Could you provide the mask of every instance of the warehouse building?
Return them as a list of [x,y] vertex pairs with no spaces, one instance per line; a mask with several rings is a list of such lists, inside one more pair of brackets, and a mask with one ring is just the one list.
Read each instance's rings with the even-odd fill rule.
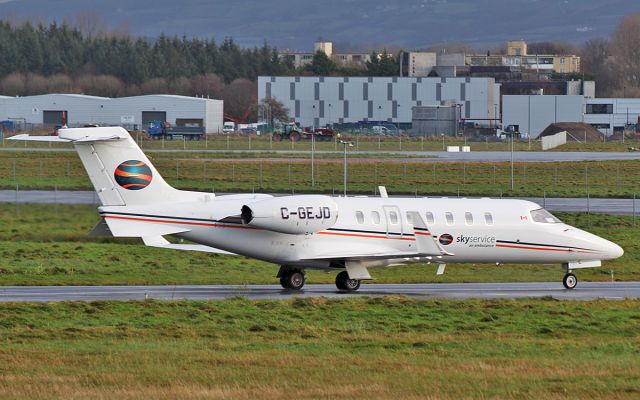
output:
[[389,123],[408,124],[412,123],[412,108],[418,106],[437,106],[454,104],[460,106],[461,120],[484,126],[491,126],[500,112],[500,85],[495,83],[494,78],[434,78],[412,77],[275,77],[263,76],[258,79],[258,99],[274,98],[283,103],[290,111],[290,117],[304,126],[323,126],[334,123],[355,123],[376,121]]
[[149,121],[162,120],[178,126],[195,126],[204,127],[206,133],[221,133],[223,126],[223,101],[210,99],[171,95],[151,95],[117,98],[110,98],[73,94],[47,94],[33,96],[0,98],[0,120],[13,120],[20,124],[49,126],[60,125],[66,120],[66,124],[71,127],[89,124],[124,126],[128,129],[142,129]]
[[518,125],[520,131],[535,138],[551,123],[566,122],[583,122],[589,124],[608,136],[624,129],[636,129],[640,123],[640,99],[634,98],[587,98],[583,96],[548,96],[515,95],[511,96],[503,96],[503,106],[504,110],[503,121],[503,126]]

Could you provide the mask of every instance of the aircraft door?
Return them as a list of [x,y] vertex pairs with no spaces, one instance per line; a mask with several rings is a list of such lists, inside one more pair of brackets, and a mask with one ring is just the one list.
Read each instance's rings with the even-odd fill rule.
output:
[[397,237],[403,235],[403,227],[400,210],[397,206],[383,206],[384,213],[386,222],[386,231],[387,237]]

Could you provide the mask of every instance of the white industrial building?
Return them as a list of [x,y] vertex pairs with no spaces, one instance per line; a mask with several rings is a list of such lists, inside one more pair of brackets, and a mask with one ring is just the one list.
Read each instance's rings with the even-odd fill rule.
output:
[[459,105],[461,118],[467,122],[473,122],[489,127],[500,113],[500,85],[492,78],[438,78],[404,77],[274,77],[264,76],[258,78],[258,96],[260,100],[272,97],[283,103],[290,111],[290,117],[305,126],[322,126],[334,123],[351,123],[375,121],[394,123],[412,123],[412,107],[417,106]]
[[640,124],[640,99],[634,98],[587,98],[583,96],[520,95],[504,95],[503,100],[503,126],[518,125],[520,132],[528,134],[535,139],[550,123],[569,122],[577,122],[590,124],[606,135],[612,135],[615,131],[624,129],[627,124]]
[[73,94],[46,94],[42,95],[19,97],[0,97],[0,120],[13,120],[19,123],[38,125],[60,125],[65,117],[68,126],[81,126],[87,124],[110,125],[120,125],[132,129],[142,129],[149,121],[160,120],[179,126],[203,126],[206,133],[221,133],[223,126],[223,101],[174,95],[151,95],[117,98],[110,98]]

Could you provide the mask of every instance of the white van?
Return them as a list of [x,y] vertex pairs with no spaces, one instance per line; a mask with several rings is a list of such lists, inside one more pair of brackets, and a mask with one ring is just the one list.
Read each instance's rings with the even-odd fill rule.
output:
[[223,133],[231,133],[235,131],[236,130],[236,126],[234,122],[230,121],[226,121],[223,125]]

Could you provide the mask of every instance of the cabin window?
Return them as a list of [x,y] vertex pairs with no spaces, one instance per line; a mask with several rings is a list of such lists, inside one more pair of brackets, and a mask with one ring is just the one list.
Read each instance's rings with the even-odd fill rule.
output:
[[484,217],[485,215],[485,221],[486,225],[493,225],[493,217],[491,213],[489,212],[485,212]]
[[452,213],[450,212],[446,212],[445,215],[445,217],[447,225],[453,225],[454,223],[454,217]]
[[356,214],[357,223],[359,224],[363,224],[364,222],[364,215],[362,211],[357,211]]
[[468,212],[465,212],[465,223],[468,225],[473,225],[473,217],[472,213]]
[[533,221],[541,223],[561,223],[562,221],[557,218],[547,211],[547,210],[540,208],[541,209],[532,210],[530,213]]
[[434,224],[434,214],[431,212],[426,212],[426,216],[427,224],[432,225],[430,224]]
[[374,224],[379,225],[381,221],[380,214],[378,211],[373,211],[372,214],[372,219]]
[[390,223],[396,225],[394,224],[398,224],[398,214],[394,211],[390,211],[389,214]]

